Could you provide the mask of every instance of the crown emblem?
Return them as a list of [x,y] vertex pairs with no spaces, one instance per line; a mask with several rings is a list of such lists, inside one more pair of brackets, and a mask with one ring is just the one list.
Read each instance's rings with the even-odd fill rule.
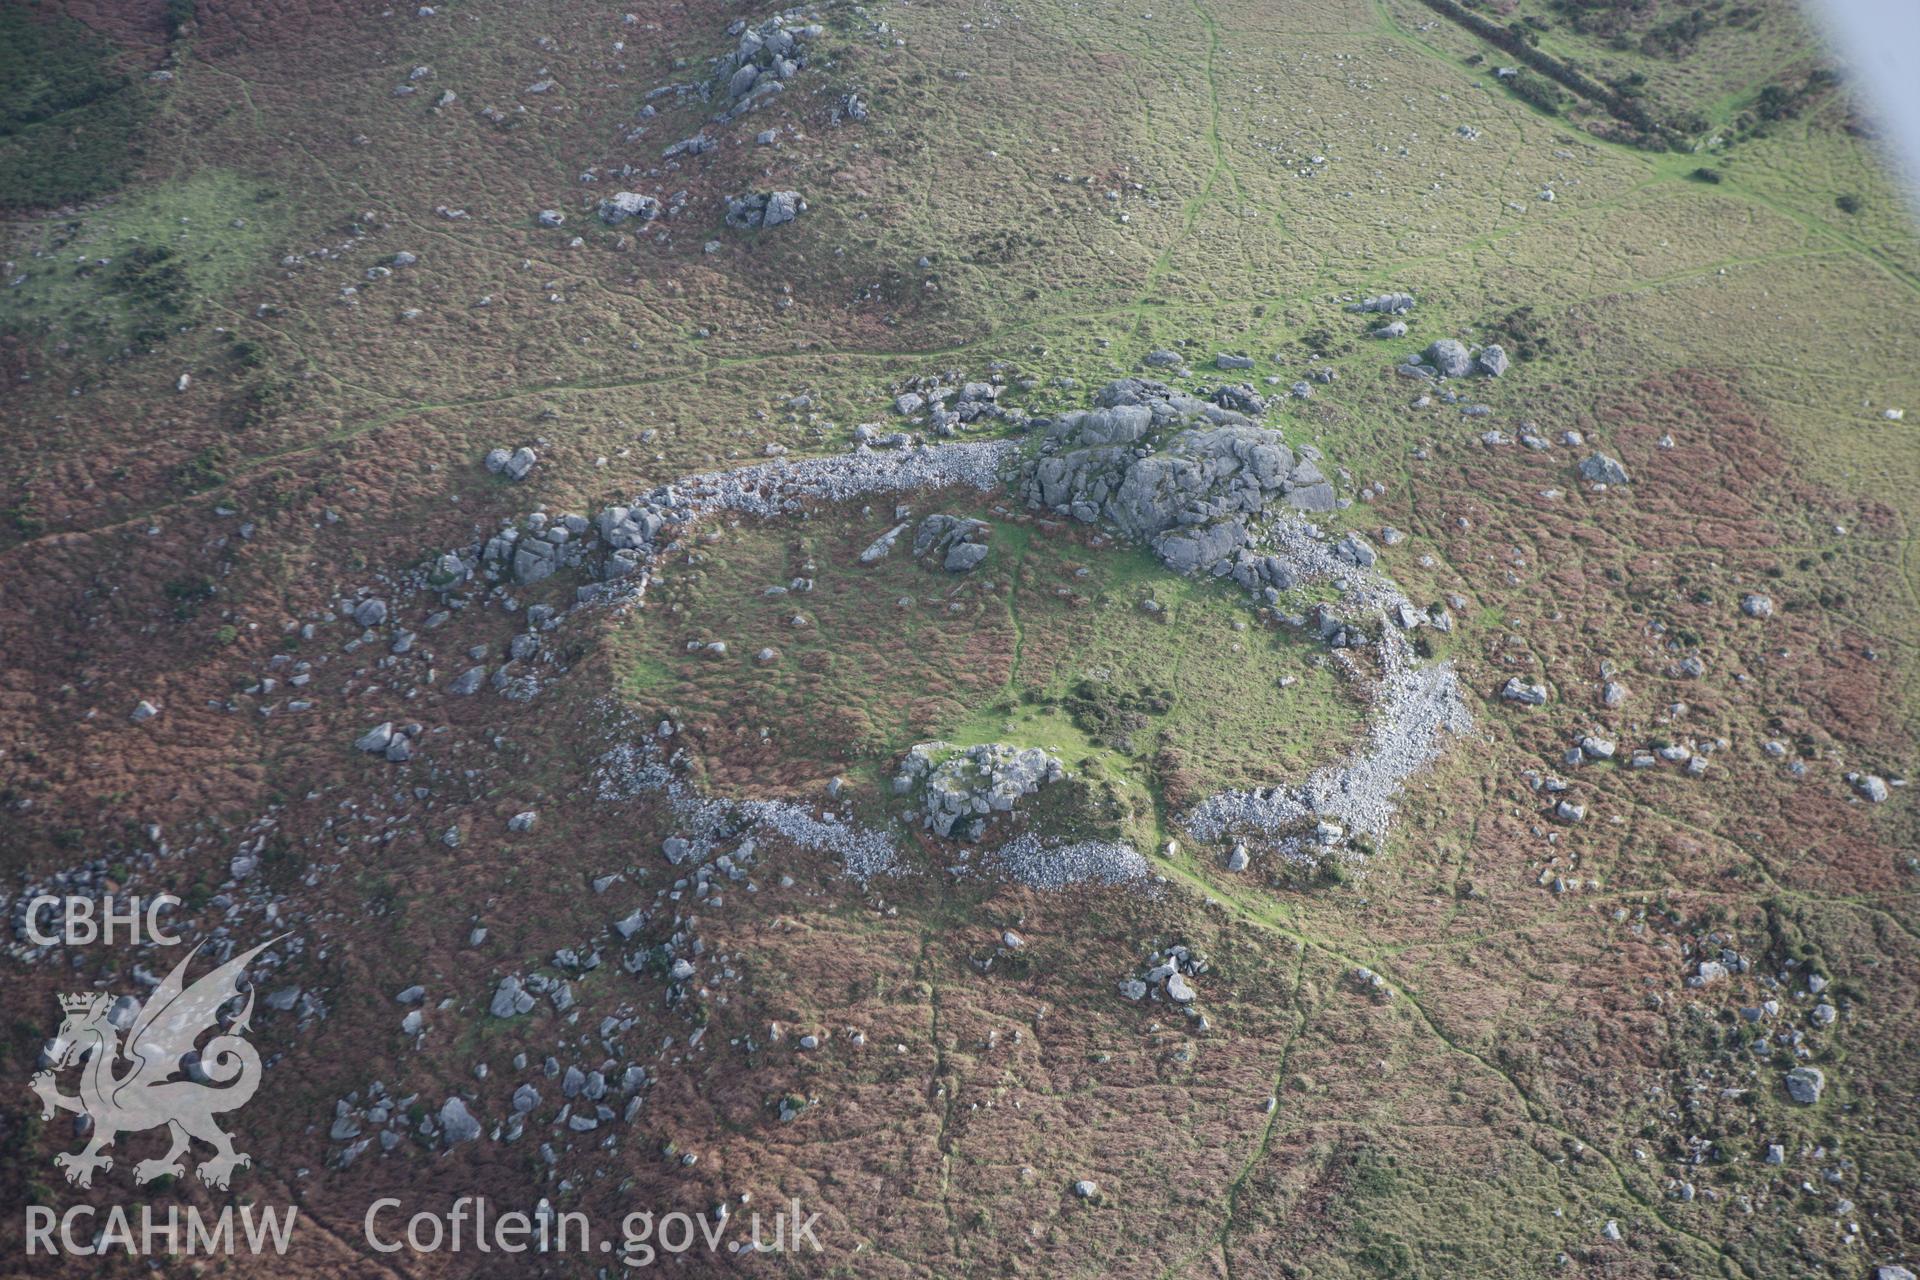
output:
[[58,996],[59,1003],[64,1013],[72,1014],[88,1012],[105,998],[97,993],[74,993]]

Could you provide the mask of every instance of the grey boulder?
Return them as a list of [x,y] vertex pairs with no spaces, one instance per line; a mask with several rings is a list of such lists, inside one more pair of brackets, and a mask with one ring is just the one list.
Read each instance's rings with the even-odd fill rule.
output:
[[459,1097],[450,1097],[443,1103],[438,1116],[443,1142],[449,1147],[473,1140],[481,1134],[481,1125]]
[[599,216],[604,223],[611,226],[621,224],[631,219],[648,222],[658,217],[661,210],[660,202],[654,197],[634,192],[621,191],[602,201],[599,207]]
[[1578,465],[1578,474],[1589,483],[1613,485],[1626,484],[1630,482],[1629,474],[1620,462],[1609,455],[1594,453],[1583,459]]
[[1795,1103],[1802,1105],[1812,1105],[1818,1102],[1826,1086],[1826,1079],[1823,1072],[1817,1067],[1796,1067],[1785,1074],[1785,1085],[1789,1095]]
[[1424,352],[1425,360],[1435,367],[1443,377],[1464,377],[1473,369],[1473,362],[1465,345],[1455,339],[1440,339],[1429,345]]

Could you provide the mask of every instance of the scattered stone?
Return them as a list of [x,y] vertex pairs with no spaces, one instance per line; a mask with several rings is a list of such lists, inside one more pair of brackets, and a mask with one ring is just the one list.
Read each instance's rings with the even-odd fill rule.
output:
[[1211,397],[1213,403],[1225,409],[1243,414],[1249,417],[1257,417],[1265,413],[1268,401],[1251,386],[1243,383],[1223,386],[1216,389]]
[[1578,474],[1589,483],[1611,485],[1628,484],[1630,480],[1628,473],[1619,461],[1605,454],[1595,453],[1583,459],[1578,465]]
[[918,559],[931,553],[943,556],[943,568],[950,573],[966,573],[979,566],[988,557],[991,528],[986,522],[943,514],[933,514],[925,518],[916,531],[913,547],[913,556]]
[[1808,1066],[1794,1068],[1786,1073],[1785,1084],[1792,1101],[1802,1105],[1812,1105],[1818,1102],[1826,1086],[1826,1079],[1822,1069]]
[[509,974],[501,979],[491,1000],[489,1010],[492,1016],[499,1019],[507,1019],[530,1012],[536,1005],[535,996],[525,990],[518,976]]
[[1359,986],[1377,998],[1391,998],[1391,989],[1383,976],[1368,967],[1361,966],[1351,970],[1351,978]]
[[599,215],[603,223],[610,226],[617,226],[634,219],[644,222],[651,222],[661,214],[661,205],[657,198],[635,192],[621,191],[599,202]]
[[374,754],[385,753],[395,737],[393,722],[383,722],[367,732],[355,741],[354,745],[357,750]]
[[1426,362],[1434,367],[1444,377],[1454,378],[1466,376],[1472,369],[1473,363],[1466,346],[1455,339],[1440,339],[1429,345],[1423,353]]
[[1694,988],[1705,987],[1726,979],[1729,973],[1727,966],[1718,960],[1706,959],[1699,962],[1695,974],[1688,978],[1687,985]]
[[1544,705],[1548,699],[1548,692],[1544,686],[1526,682],[1517,676],[1512,676],[1501,689],[1501,696],[1504,700],[1531,706]]
[[1405,314],[1414,308],[1416,301],[1414,295],[1402,293],[1390,293],[1370,297],[1362,301],[1350,304],[1345,308],[1350,313],[1373,313],[1397,315]]
[[793,221],[807,210],[807,204],[796,191],[777,191],[773,192],[730,197],[727,202],[725,220],[727,225],[739,229],[771,228]]
[[481,1124],[474,1118],[464,1102],[459,1097],[450,1097],[444,1102],[438,1114],[439,1124],[443,1141],[448,1148],[477,1138],[481,1132]]
[[1349,534],[1336,545],[1335,552],[1336,557],[1359,568],[1371,568],[1377,563],[1378,554],[1365,538],[1357,534]]
[[698,132],[693,135],[672,144],[663,150],[662,159],[671,159],[681,156],[698,156],[713,150],[718,146],[718,141],[704,132]]
[[[779,93],[809,62],[808,44],[825,33],[820,24],[790,24],[784,15],[777,15],[755,26],[736,22],[738,42],[734,50],[716,62],[712,86],[731,104],[729,114],[735,116],[750,112]],[[866,106],[860,102],[858,116],[852,115],[857,98],[852,95],[836,110],[857,120],[866,118]]]
[[909,526],[905,523],[901,523],[888,530],[866,547],[859,556],[859,564],[870,565],[877,563],[888,555],[899,537]]
[[1022,834],[991,851],[992,861],[1021,883],[1039,890],[1055,891],[1079,884],[1122,885],[1143,883],[1149,876],[1149,868],[1143,856],[1129,844],[1105,840],[1080,840],[1065,842],[1045,842],[1031,834]]

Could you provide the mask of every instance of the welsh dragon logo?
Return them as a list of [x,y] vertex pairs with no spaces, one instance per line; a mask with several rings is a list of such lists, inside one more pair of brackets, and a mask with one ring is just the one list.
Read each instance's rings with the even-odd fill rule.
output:
[[[234,1168],[250,1165],[250,1156],[234,1150],[232,1138],[215,1123],[214,1115],[243,1107],[257,1090],[262,1069],[258,1052],[242,1035],[249,1029],[254,996],[250,988],[239,1011],[225,1031],[219,1031],[219,1010],[241,995],[238,984],[247,967],[272,941],[241,954],[187,986],[183,976],[198,947],[174,968],[127,1024],[124,1046],[104,992],[60,996],[64,1020],[49,1052],[55,1067],[35,1074],[29,1085],[42,1101],[42,1120],[65,1110],[87,1118],[93,1126],[84,1150],[55,1156],[55,1163],[75,1186],[90,1187],[95,1170],[110,1169],[114,1158],[105,1151],[119,1135],[166,1126],[172,1144],[163,1157],[138,1162],[134,1182],[141,1185],[163,1175],[185,1176],[184,1156],[194,1138],[215,1148],[215,1155],[198,1163],[198,1176],[210,1187],[226,1189]],[[59,1094],[56,1073],[80,1065],[79,1095]],[[198,1078],[190,1078],[184,1061],[209,1029],[218,1032],[199,1049]]]

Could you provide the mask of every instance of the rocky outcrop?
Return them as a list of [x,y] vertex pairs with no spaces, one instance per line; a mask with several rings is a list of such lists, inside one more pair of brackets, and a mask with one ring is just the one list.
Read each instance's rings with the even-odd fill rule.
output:
[[1361,301],[1350,304],[1345,309],[1352,313],[1373,313],[1393,315],[1404,315],[1412,310],[1416,301],[1415,296],[1405,293],[1390,293],[1368,297]]
[[1087,523],[1109,521],[1132,539],[1148,544],[1175,572],[1232,572],[1235,555],[1249,544],[1249,521],[1277,500],[1300,510],[1329,510],[1334,504],[1333,488],[1318,468],[1316,451],[1291,449],[1278,432],[1258,425],[1243,413],[1196,399],[1156,381],[1129,378],[1107,385],[1096,397],[1096,409],[1061,414],[1049,428],[1040,453],[1021,480],[1028,502]]
[[661,214],[660,201],[654,197],[634,192],[622,191],[601,201],[599,207],[599,216],[604,223],[613,227],[630,220],[651,222]]
[[924,519],[915,534],[912,553],[916,559],[931,555],[938,558],[943,568],[950,573],[966,573],[980,565],[988,556],[991,527],[985,521],[942,514],[933,514]]
[[754,26],[738,19],[728,31],[738,39],[733,51],[716,61],[713,83],[730,106],[724,115],[735,116],[749,112],[784,90],[786,84],[809,62],[809,46],[825,33],[820,24],[790,24],[784,15],[778,15]]
[[788,190],[729,197],[724,220],[729,227],[749,230],[775,227],[793,221],[808,208],[798,192]]
[[1067,777],[1060,760],[1040,748],[1022,748],[994,742],[960,750],[943,741],[919,743],[909,750],[892,782],[896,795],[909,795],[918,789],[923,797],[926,827],[942,837],[969,840],[982,838],[991,815],[1011,812],[1020,799]]

